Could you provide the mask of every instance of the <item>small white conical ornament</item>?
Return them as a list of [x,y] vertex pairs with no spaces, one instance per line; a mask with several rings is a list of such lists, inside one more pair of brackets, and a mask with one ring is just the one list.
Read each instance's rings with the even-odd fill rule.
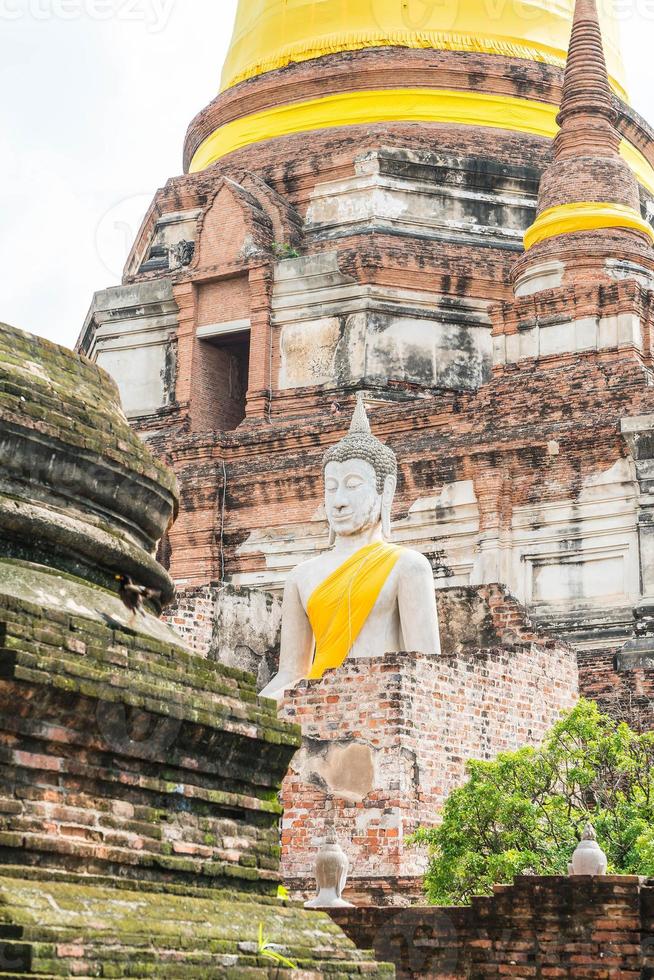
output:
[[602,876],[606,874],[608,862],[607,857],[598,844],[596,832],[591,823],[586,823],[582,838],[573,855],[569,868],[569,876]]
[[371,435],[371,429],[363,397],[359,392],[357,399],[355,408],[349,429],[349,435]]
[[325,842],[318,853],[315,870],[317,889],[317,896],[304,904],[306,908],[319,908],[352,907],[351,903],[341,899],[346,884],[349,865],[348,858],[338,842],[335,831],[330,828]]

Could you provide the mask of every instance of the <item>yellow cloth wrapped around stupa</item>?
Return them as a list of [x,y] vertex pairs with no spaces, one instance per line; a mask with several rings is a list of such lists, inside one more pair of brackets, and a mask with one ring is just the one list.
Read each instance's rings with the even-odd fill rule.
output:
[[[391,47],[472,53],[565,66],[575,0],[460,0],[456,3],[426,0],[239,0],[232,39],[222,72],[222,91],[277,69],[333,54]],[[557,132],[557,104],[541,99],[537,83],[521,82],[522,91],[512,95],[498,90],[491,75],[486,89],[443,85],[443,78],[435,78],[434,84],[412,84],[414,74],[407,59],[407,87],[366,87],[367,73],[353,73],[351,90],[326,91],[303,97],[304,85],[290,86],[281,78],[269,94],[271,101],[251,109],[246,91],[243,113],[232,107],[212,132],[204,134],[204,116],[197,126],[204,138],[193,148],[188,165],[190,173],[202,171],[233,152],[274,139],[331,128],[399,122],[489,127],[553,139]],[[615,0],[601,0],[599,12],[608,71],[612,87],[623,100],[628,101]],[[645,188],[654,189],[654,171],[637,146],[625,138],[620,150]],[[520,68],[498,63],[497,78],[520,76]]]
[[316,646],[314,661],[308,679],[320,679],[326,670],[341,667],[362,629],[402,552],[403,548],[383,542],[375,542],[360,549],[351,556],[319,585],[310,596],[307,605],[307,614],[313,630]]
[[[575,0],[517,0],[496,3],[489,0],[460,0],[453,2],[422,0],[239,0],[233,37],[223,72],[223,90],[243,80],[289,64],[337,52],[387,46],[481,52],[563,65],[565,61]],[[609,73],[617,90],[624,89],[624,67],[621,59],[618,26],[611,0],[605,0],[601,5],[601,16]]]

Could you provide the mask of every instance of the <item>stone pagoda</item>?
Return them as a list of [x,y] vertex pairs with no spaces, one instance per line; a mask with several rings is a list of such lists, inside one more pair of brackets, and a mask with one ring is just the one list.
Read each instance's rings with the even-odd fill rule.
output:
[[[580,691],[639,725],[653,727],[654,522],[650,475],[654,458],[654,249],[654,132],[627,102],[615,22],[591,1],[506,6],[492,17],[468,0],[454,6],[365,0],[303,3],[240,0],[221,92],[191,123],[185,141],[185,172],[157,192],[132,248],[120,286],[96,293],[78,347],[115,376],[131,425],[175,472],[180,486],[180,514],[158,552],[178,590],[169,622],[199,656],[255,672],[261,690],[277,671],[282,590],[290,570],[328,546],[320,467],[323,455],[347,430],[357,394],[363,397],[374,432],[398,457],[398,486],[392,517],[393,541],[421,552],[431,563],[438,601],[443,654],[438,661],[381,651],[365,665],[359,659],[290,693],[282,711],[302,724],[304,743],[284,784],[284,873],[304,893],[311,860],[331,820],[353,844],[353,877],[373,891],[391,880],[411,893],[420,870],[401,843],[462,777],[465,760],[537,740],[556,716]],[[355,787],[340,778],[341,750],[363,775]],[[344,723],[349,683],[366,691]]]
[[[127,425],[114,384],[102,369],[58,346],[0,324],[0,977],[212,978],[266,980],[279,956],[305,976],[392,976],[394,972],[358,950],[323,913],[306,911],[279,898],[278,788],[300,740],[297,728],[277,720],[274,703],[257,700],[253,677],[192,654],[158,615],[172,595],[172,581],[153,556],[154,547],[178,508],[174,475],[155,460]],[[147,592],[140,608],[128,609],[116,577],[128,578]]]

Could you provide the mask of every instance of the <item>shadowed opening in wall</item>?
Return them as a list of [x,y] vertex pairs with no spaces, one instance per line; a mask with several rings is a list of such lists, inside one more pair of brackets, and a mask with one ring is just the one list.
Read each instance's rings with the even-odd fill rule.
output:
[[246,397],[248,386],[248,380],[250,345],[250,335],[249,330],[237,332],[201,340],[202,359],[203,393],[206,409],[208,427],[218,430],[227,431],[235,429],[245,418]]

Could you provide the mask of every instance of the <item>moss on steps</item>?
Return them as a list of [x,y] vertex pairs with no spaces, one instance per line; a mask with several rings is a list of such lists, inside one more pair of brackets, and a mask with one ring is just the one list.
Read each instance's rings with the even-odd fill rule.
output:
[[[15,877],[21,869],[0,869],[0,929],[11,928],[14,939],[3,941],[8,955],[0,966],[13,968],[13,976],[55,976],[193,978],[268,978],[274,962],[263,955],[259,947],[259,932],[261,928],[267,942],[297,966],[297,972],[280,966],[281,975],[327,977],[337,980],[358,977],[393,977],[393,968],[374,963],[370,955],[357,949],[325,913],[307,911],[293,903],[263,898],[249,899],[236,892],[177,895],[164,890],[116,888],[71,876]],[[22,956],[22,971],[17,966]]]

